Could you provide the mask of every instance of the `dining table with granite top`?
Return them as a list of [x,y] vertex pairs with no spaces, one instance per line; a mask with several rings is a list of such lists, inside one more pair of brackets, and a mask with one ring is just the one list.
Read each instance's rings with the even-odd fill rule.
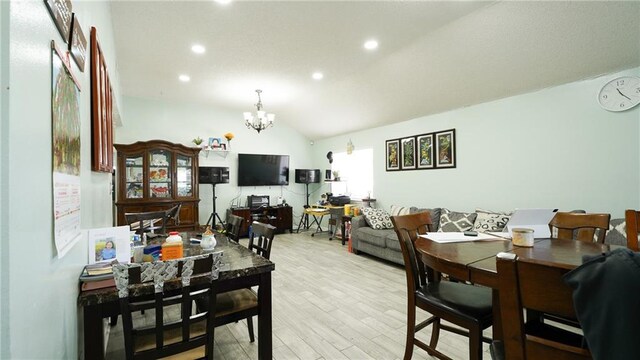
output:
[[[223,235],[216,235],[217,242],[214,251],[223,251],[222,261],[218,281],[218,292],[224,292],[232,290],[258,286],[258,359],[272,359],[272,289],[271,272],[275,270],[275,264],[269,260],[256,254],[240,244],[230,241]],[[104,359],[104,350],[103,319],[115,317],[120,314],[120,308],[118,294],[115,286],[87,291],[81,291],[78,298],[78,305],[83,308],[84,359]],[[191,239],[196,238],[197,234],[191,233],[182,233],[184,257],[202,254],[212,250],[206,250],[196,243],[192,243]],[[149,242],[157,241],[159,243],[164,238],[158,238]]]

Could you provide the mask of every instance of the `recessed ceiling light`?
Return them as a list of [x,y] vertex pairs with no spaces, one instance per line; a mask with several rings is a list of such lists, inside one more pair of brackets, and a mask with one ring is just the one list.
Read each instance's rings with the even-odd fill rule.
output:
[[315,72],[312,74],[312,78],[316,80],[320,80],[323,79],[324,76],[323,73],[319,72]]
[[377,48],[378,47],[378,43],[377,41],[372,39],[373,40],[369,40],[364,43],[364,48],[368,50],[373,50]]
[[213,0],[217,3],[222,5],[226,5],[230,3],[232,1],[230,0]]
[[179,80],[183,82],[189,82],[190,80],[190,76],[183,74],[179,76]]
[[199,44],[194,44],[191,48],[192,51],[197,54],[201,54],[205,53],[206,50],[204,46]]

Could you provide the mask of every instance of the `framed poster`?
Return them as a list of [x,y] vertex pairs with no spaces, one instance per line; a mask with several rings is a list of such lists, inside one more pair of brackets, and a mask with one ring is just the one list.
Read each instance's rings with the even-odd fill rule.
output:
[[47,8],[55,24],[65,43],[69,41],[70,30],[71,26],[72,14],[72,5],[71,0],[44,0]]
[[69,45],[69,50],[72,58],[73,58],[81,72],[84,72],[86,57],[87,43],[86,38],[84,34],[77,18],[77,16],[74,12],[72,18],[71,35]]
[[63,257],[81,237],[80,219],[81,190],[80,171],[81,167],[80,118],[79,87],[71,72],[67,57],[57,48],[54,41],[51,42],[52,52],[51,60],[52,66],[52,92],[51,104],[52,126],[52,166],[54,234],[54,240],[59,259]]
[[452,129],[444,131],[435,133],[436,141],[436,157],[437,161],[436,163],[436,167],[441,168],[456,168],[455,136],[455,129]]
[[105,58],[97,38],[96,28],[92,27],[90,33],[90,40],[91,62],[90,66],[91,82],[91,102],[92,124],[92,161],[91,165],[92,171],[101,172],[112,172],[113,168],[113,97],[110,80],[107,69]]
[[433,144],[434,134],[430,133],[416,136],[417,142],[417,169],[429,169],[434,168],[433,149]]
[[401,155],[401,169],[405,170],[412,169],[416,169],[416,154],[415,137],[409,137],[400,139]]
[[393,171],[400,170],[400,159],[399,138],[394,140],[388,140],[385,142],[386,146],[386,161],[385,159],[386,167],[386,171]]

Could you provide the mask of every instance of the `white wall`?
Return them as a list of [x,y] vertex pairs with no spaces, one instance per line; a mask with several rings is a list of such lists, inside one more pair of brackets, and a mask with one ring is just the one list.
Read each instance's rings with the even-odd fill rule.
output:
[[[314,147],[315,166],[322,168],[328,164],[324,154],[330,150],[336,152],[345,151],[347,141],[351,139],[357,149],[372,148],[374,152],[374,195],[379,201],[377,205],[388,209],[391,204],[406,206],[445,207],[454,210],[471,211],[478,207],[494,210],[511,210],[518,207],[556,207],[563,210],[582,209],[592,212],[608,212],[614,218],[623,217],[625,208],[640,208],[640,153],[638,137],[640,129],[640,106],[626,112],[614,113],[601,109],[597,102],[597,95],[601,86],[611,79],[623,75],[640,75],[640,67],[617,73],[442,113],[410,120],[395,124],[318,141]],[[457,169],[385,172],[385,140],[443,130],[456,128]]]
[[[6,271],[5,266],[8,262],[9,247],[8,234],[8,216],[9,210],[7,202],[8,190],[7,184],[8,174],[8,150],[7,141],[0,141],[0,289],[5,289],[9,283],[8,281],[9,271]],[[0,2],[0,139],[4,139],[8,131],[8,98],[9,92],[7,88],[8,83],[9,43],[9,25],[8,21],[9,7],[9,2]],[[8,303],[8,291],[0,291],[0,358],[8,358],[9,350],[8,342],[4,335],[8,333],[8,311],[5,311]]]
[[[2,195],[3,209],[9,208],[8,229],[2,228],[2,309],[2,358],[29,359],[71,359],[78,358],[82,330],[80,312],[77,303],[79,273],[86,262],[88,249],[85,238],[60,259],[57,255],[53,242],[52,211],[51,92],[51,39],[61,48],[65,45],[50,16],[43,1],[11,1],[8,6],[10,20],[2,22],[3,47],[8,33],[10,57],[2,53],[3,67],[7,59],[10,81],[8,122],[3,118],[1,137],[2,149]],[[108,226],[112,224],[110,186],[111,174],[90,172],[91,136],[89,59],[82,74],[72,61],[73,71],[79,80],[82,91],[80,100],[81,122],[81,220],[83,229]],[[88,41],[91,26],[96,26],[117,98],[119,90],[109,3],[73,1],[73,6]],[[3,16],[8,4],[3,2]]]
[[[303,184],[295,184],[294,168],[309,168],[312,162],[310,141],[300,134],[276,119],[274,126],[263,131],[259,134],[254,130],[246,128],[241,113],[218,108],[208,105],[195,103],[144,99],[124,96],[121,109],[125,125],[116,129],[115,142],[125,144],[146,140],[160,139],[189,146],[196,146],[190,141],[199,136],[204,139],[211,137],[222,137],[226,132],[231,132],[236,136],[231,142],[230,151],[226,158],[212,152],[207,157],[203,151],[199,158],[200,166],[217,166],[230,167],[230,183],[216,185],[216,209],[221,218],[225,219],[226,209],[230,207],[232,201],[236,202],[239,198],[243,206],[246,202],[246,196],[253,195],[271,195],[271,205],[275,204],[278,196],[283,196],[289,204],[293,206],[295,227],[305,200],[305,192]],[[237,175],[238,153],[278,154],[290,156],[290,173],[288,186],[237,187]],[[200,185],[199,190],[200,199],[199,214],[200,223],[205,224],[212,211],[212,185]],[[249,109],[253,104],[246,104]]]

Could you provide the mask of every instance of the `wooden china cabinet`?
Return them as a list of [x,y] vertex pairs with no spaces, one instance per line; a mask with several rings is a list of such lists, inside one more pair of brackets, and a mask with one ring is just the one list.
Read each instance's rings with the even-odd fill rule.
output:
[[198,156],[201,148],[194,148],[161,140],[142,141],[131,144],[113,144],[117,151],[117,206],[117,225],[127,225],[124,218],[124,213],[156,211],[168,209],[179,203],[182,204],[177,226],[172,220],[167,226],[167,230],[184,231],[196,230],[199,226],[198,207],[200,199],[198,193]]

